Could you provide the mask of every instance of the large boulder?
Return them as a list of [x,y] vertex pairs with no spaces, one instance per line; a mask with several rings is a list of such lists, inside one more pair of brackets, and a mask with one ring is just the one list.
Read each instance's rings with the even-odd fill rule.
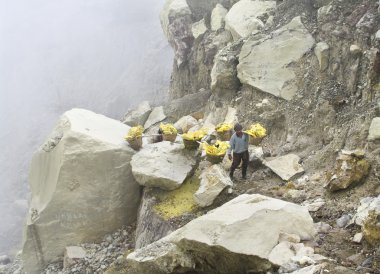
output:
[[225,18],[226,28],[228,30],[230,30],[235,40],[237,40],[242,37],[245,37],[260,30],[264,27],[264,23],[262,20],[263,17],[268,17],[268,12],[273,11],[276,6],[276,1],[262,1],[242,0],[233,5],[232,7],[228,12]]
[[131,127],[139,125],[144,125],[148,118],[152,110],[148,101],[143,101],[143,102],[139,104],[137,108],[127,112],[124,119],[123,123]]
[[185,0],[166,0],[163,8],[160,14],[160,19],[163,30],[168,40],[175,52],[175,59],[178,67],[187,60],[188,54],[190,53],[194,38],[192,31],[192,23],[191,13],[190,9]]
[[189,130],[191,128],[197,125],[198,125],[198,121],[193,117],[189,115],[188,115],[179,119],[174,125],[175,128],[176,126],[176,129],[183,133],[187,133]]
[[133,176],[140,185],[152,187],[156,187],[167,190],[172,190],[178,188],[192,172],[196,162],[194,155],[190,155],[188,151],[184,150],[184,146],[180,144],[164,141],[159,143],[151,144],[145,146],[137,153],[132,158],[131,164]]
[[183,272],[206,273],[245,273],[249,271],[253,273],[265,272],[278,267],[277,263],[270,260],[269,255],[278,244],[283,233],[298,235],[300,240],[311,240],[315,234],[313,221],[306,208],[290,203],[256,194],[251,195],[245,194],[232,200],[220,207],[194,220],[161,240],[136,251],[128,255],[127,259],[136,273],[172,273],[174,268],[178,274]]
[[238,69],[238,77],[242,83],[284,99],[289,100],[293,98],[298,88],[295,80],[296,76],[294,70],[289,65],[295,63],[300,60],[302,56],[311,50],[315,42],[313,37],[303,25],[300,17],[296,17],[290,23],[275,31],[270,36],[261,39],[255,36],[249,39],[244,44],[240,52]]
[[134,179],[131,172],[130,161],[134,152],[124,141],[124,137],[129,128],[120,122],[86,110],[74,109],[62,115],[58,124],[49,138],[42,147],[33,157],[31,164],[29,179],[32,195],[29,213],[26,224],[22,256],[26,273],[42,273],[42,269],[49,263],[62,259],[65,247],[84,242],[96,242],[106,234],[122,226],[135,221],[139,199],[139,186]]

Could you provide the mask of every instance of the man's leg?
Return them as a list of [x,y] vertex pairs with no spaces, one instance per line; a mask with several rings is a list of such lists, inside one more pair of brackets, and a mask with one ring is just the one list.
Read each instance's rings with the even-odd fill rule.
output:
[[249,153],[250,152],[246,151],[242,153],[242,175],[243,179],[246,179],[247,167],[248,167],[249,157]]
[[231,179],[233,176],[233,174],[235,170],[239,165],[241,160],[241,154],[235,153],[233,153],[233,161],[230,169],[230,173],[229,175]]

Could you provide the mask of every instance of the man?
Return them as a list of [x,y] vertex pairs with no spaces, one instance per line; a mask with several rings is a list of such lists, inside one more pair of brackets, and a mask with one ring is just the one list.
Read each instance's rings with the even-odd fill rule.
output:
[[243,127],[237,123],[234,127],[235,132],[232,136],[230,140],[230,147],[228,151],[228,156],[230,160],[233,160],[230,170],[230,174],[229,175],[232,180],[233,174],[235,170],[239,165],[242,160],[242,178],[246,180],[246,174],[249,160],[249,156],[248,149],[249,138],[248,134],[242,132]]

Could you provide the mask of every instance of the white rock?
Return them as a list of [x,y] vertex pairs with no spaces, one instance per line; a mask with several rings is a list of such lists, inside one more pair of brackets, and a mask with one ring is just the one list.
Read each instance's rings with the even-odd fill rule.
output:
[[186,0],[167,0],[164,4],[163,8],[160,13],[160,19],[163,31],[167,38],[169,38],[168,28],[171,20],[175,18],[180,17],[186,15],[191,15],[191,12]]
[[206,24],[204,19],[201,20],[197,22],[192,25],[192,32],[195,39],[199,37],[200,35],[204,34],[207,30]]
[[295,256],[295,252],[294,252],[292,243],[288,242],[284,241],[286,242],[281,242],[276,246],[274,247],[268,257],[270,261],[277,265],[281,266],[285,264],[291,260],[291,258]]
[[223,189],[229,186],[232,187],[233,183],[229,177],[220,165],[212,165],[212,166],[203,171],[200,177],[200,186],[196,193],[193,196],[195,201],[199,206],[204,207],[211,205],[215,199],[220,193]]
[[317,199],[313,201],[306,201],[301,204],[305,206],[306,206],[309,212],[314,212],[318,211],[321,207],[325,205],[325,203],[324,199],[320,198]]
[[376,41],[380,41],[380,30],[378,30],[375,35],[375,39]]
[[379,140],[380,138],[380,117],[377,117],[372,120],[369,130],[368,140],[371,141]]
[[213,10],[211,14],[211,29],[214,31],[216,31],[224,27],[225,21],[225,17],[228,11],[220,4],[217,4],[215,8]]
[[350,54],[354,56],[357,56],[361,54],[362,53],[362,49],[357,45],[351,45],[350,48]]
[[326,234],[330,232],[332,229],[332,228],[329,224],[322,222],[320,222],[315,224],[315,228],[318,233],[322,233]]
[[180,130],[184,133],[186,133],[192,128],[198,125],[198,121],[194,118],[191,116],[185,116],[181,118],[174,124],[174,127]]
[[259,18],[273,10],[276,6],[276,1],[261,1],[241,0],[233,5],[231,9],[228,12],[225,18],[226,26],[224,27],[228,30],[230,30],[233,36],[234,40],[244,37],[248,36],[249,34],[257,32],[263,28],[264,24]]
[[31,203],[26,225],[22,256],[26,273],[39,273],[49,263],[62,258],[65,247],[73,243],[91,242],[103,237],[107,232],[116,230],[123,225],[131,223],[135,221],[139,198],[139,186],[134,179],[131,172],[130,160],[134,152],[124,141],[124,137],[130,128],[120,122],[86,110],[74,109],[64,114],[48,140],[42,148],[36,152],[32,159],[29,179],[32,195]]
[[[157,273],[158,269],[162,268],[162,261],[166,261],[166,264],[172,266],[178,258],[172,258],[169,253],[173,250],[173,245],[183,251],[188,261],[192,261],[190,256],[194,256],[200,265],[209,269],[203,269],[205,273],[245,273],[249,270],[256,272],[264,272],[273,266],[269,259],[269,255],[275,246],[277,246],[280,233],[296,234],[303,240],[311,240],[315,234],[312,218],[304,207],[294,204],[256,194],[244,194],[228,202],[222,206],[196,219],[159,241],[128,255],[127,260],[138,273]],[[144,272],[141,267],[149,260],[150,266],[150,272]],[[161,250],[157,256],[155,251],[158,245],[162,247],[166,245],[168,249]],[[221,257],[229,257],[228,261],[220,260]],[[181,270],[181,266],[177,263],[177,271]],[[169,254],[165,259],[161,254]],[[196,270],[197,263],[191,267]],[[207,264],[201,262],[207,258]],[[244,257],[244,264],[240,263]],[[156,256],[158,262],[154,262]]]
[[251,162],[256,160],[263,161],[263,155],[264,155],[262,147],[260,146],[249,145],[248,149],[249,153],[249,161]]
[[312,36],[302,24],[300,17],[296,17],[287,25],[275,31],[269,36],[260,40],[254,37],[245,42],[239,56],[239,63],[237,67],[238,73],[238,77],[243,84],[247,84],[257,89],[287,100],[292,99],[298,89],[295,79],[296,76],[292,68],[288,64],[295,63],[305,54],[310,51],[314,44],[314,39]]
[[380,212],[380,194],[379,196],[375,198],[371,197],[368,197],[361,199],[360,204],[355,215],[352,218],[350,223],[355,223],[360,226],[362,226],[364,221],[368,216],[368,215],[371,210],[375,210],[376,212]]
[[147,129],[155,124],[160,122],[167,118],[166,117],[165,113],[164,115],[163,107],[161,106],[157,107],[155,107],[150,114],[147,120],[144,125],[144,128]]
[[125,116],[123,123],[128,125],[131,126],[144,125],[150,114],[152,110],[148,101],[143,101],[143,102],[139,104],[137,108],[128,112]]
[[263,161],[264,165],[270,168],[270,169],[284,180],[289,180],[294,176],[303,172],[304,172],[303,168],[302,167],[299,163],[300,159],[298,155],[293,154],[290,154],[282,156]]
[[311,265],[295,271],[288,274],[314,274],[318,273],[319,274],[323,268],[322,265]]
[[65,247],[64,257],[64,261],[63,264],[65,269],[68,268],[76,263],[77,263],[84,260],[86,256],[86,252],[82,247],[76,246]]
[[182,144],[178,144],[164,141],[162,142],[148,145],[144,147],[132,157],[131,164],[133,176],[140,185],[152,187],[158,187],[167,190],[172,190],[179,187],[190,173],[192,171],[195,164],[195,158],[187,152]]
[[332,5],[328,5],[324,6],[318,9],[317,18],[318,21],[320,22],[325,20],[326,16],[327,16],[331,13],[332,9]]
[[279,238],[279,242],[284,242],[282,241],[294,243],[299,243],[301,240],[299,236],[295,234],[291,234],[285,233],[281,232],[283,233],[280,233]]
[[320,66],[320,70],[322,71],[326,70],[329,64],[329,45],[325,42],[319,42],[315,47],[314,52],[317,57]]
[[363,233],[356,233],[354,236],[352,241],[356,243],[361,243],[363,238]]

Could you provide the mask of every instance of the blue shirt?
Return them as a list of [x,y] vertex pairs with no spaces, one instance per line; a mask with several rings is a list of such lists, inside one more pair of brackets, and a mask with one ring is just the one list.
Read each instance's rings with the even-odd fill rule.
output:
[[235,153],[240,153],[244,152],[248,150],[249,137],[247,134],[243,133],[242,137],[238,137],[235,132],[231,138],[229,142],[230,143],[230,147],[228,151],[228,155],[229,153],[230,155],[232,150]]

